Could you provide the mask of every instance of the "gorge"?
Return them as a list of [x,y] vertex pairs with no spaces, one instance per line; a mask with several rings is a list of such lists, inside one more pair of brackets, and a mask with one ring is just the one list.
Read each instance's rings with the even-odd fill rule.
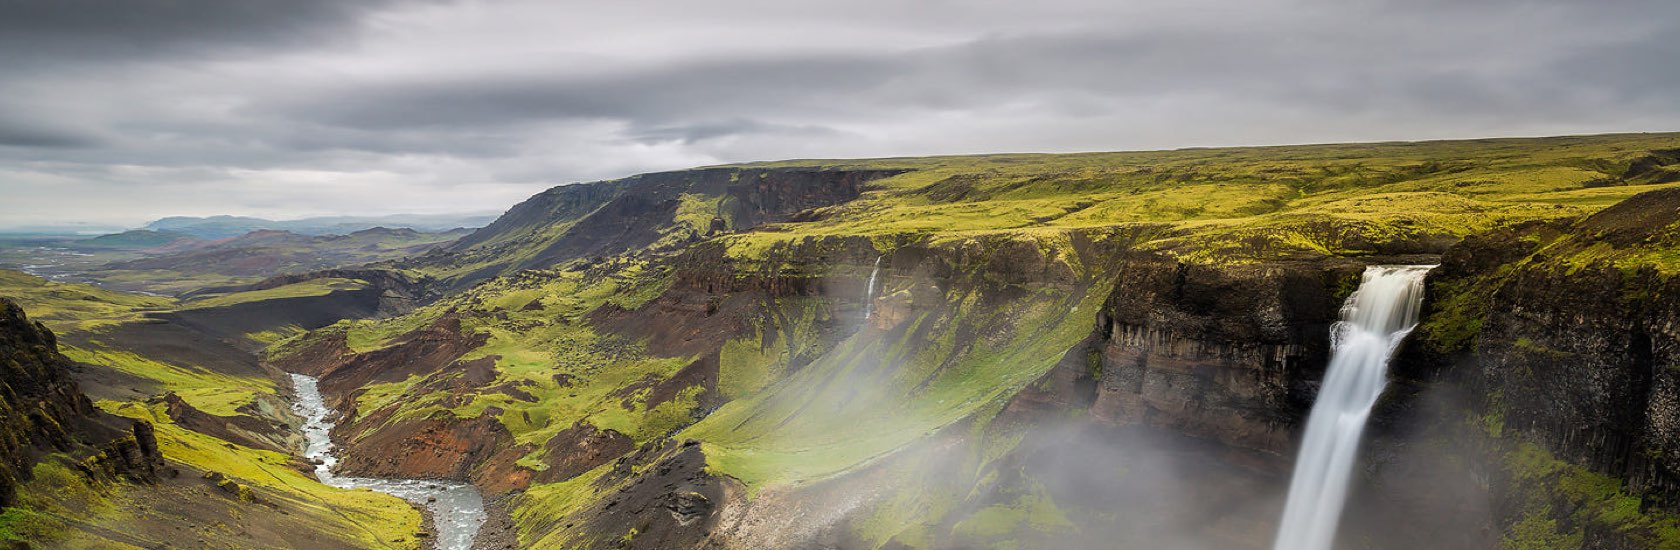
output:
[[[1657,548],[1680,544],[1679,471],[1667,457],[1680,450],[1680,255],[1680,134],[1630,134],[1549,138],[1072,154],[792,161],[709,167],[554,187],[515,205],[491,224],[451,241],[386,233],[362,238],[427,239],[411,253],[347,253],[344,264],[154,297],[0,271],[0,291],[32,319],[3,326],[21,342],[4,350],[20,364],[50,364],[76,387],[52,381],[54,407],[154,438],[156,463],[137,436],[131,453],[46,435],[15,436],[18,497],[0,516],[0,538],[48,547],[459,548]],[[78,433],[82,426],[55,412],[18,434]]]
[[467,550],[472,548],[474,538],[485,519],[483,499],[476,488],[469,484],[449,481],[404,479],[385,479],[339,476],[332,472],[339,459],[333,454],[330,434],[333,424],[326,418],[330,413],[317,387],[317,380],[303,375],[291,374],[291,381],[294,389],[293,408],[304,420],[302,430],[307,443],[303,457],[316,463],[315,477],[323,483],[338,488],[364,488],[398,497],[428,509],[434,528],[438,550]]

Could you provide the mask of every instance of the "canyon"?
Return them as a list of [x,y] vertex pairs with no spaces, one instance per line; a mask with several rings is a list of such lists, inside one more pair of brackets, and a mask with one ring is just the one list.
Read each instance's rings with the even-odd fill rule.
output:
[[[101,540],[118,546],[175,541],[174,525],[198,529],[183,546],[415,547],[433,544],[440,520],[395,497],[333,486],[334,477],[414,479],[483,493],[487,509],[475,548],[1113,548],[1269,548],[1276,537],[1310,413],[1330,384],[1334,328],[1371,265],[1439,265],[1417,279],[1416,328],[1395,344],[1349,458],[1340,526],[1325,544],[1338,548],[1652,548],[1680,544],[1679,474],[1667,456],[1680,448],[1680,190],[1674,133],[1553,138],[1110,153],[779,162],[695,169],[551,188],[469,235],[399,256],[153,297],[7,274],[6,356],[40,382],[8,385],[52,422],[7,418],[8,488],[23,495],[6,518],[52,509],[57,520],[0,522],[0,537],[49,545]],[[178,516],[123,517],[153,487],[232,509],[220,528]],[[79,512],[38,486],[52,480],[78,480],[116,503]],[[318,388],[320,404],[302,416],[291,408],[302,375]],[[88,464],[99,465],[57,474],[41,464]],[[144,525],[128,540],[110,534],[124,524]]]

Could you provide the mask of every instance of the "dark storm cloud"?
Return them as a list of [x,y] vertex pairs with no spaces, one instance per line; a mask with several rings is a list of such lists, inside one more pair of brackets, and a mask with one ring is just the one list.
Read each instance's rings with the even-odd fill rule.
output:
[[163,55],[207,56],[246,53],[275,46],[308,44],[342,37],[357,24],[361,16],[392,1],[289,0],[0,0],[0,58],[14,64],[77,58],[96,61]]
[[520,72],[464,78],[449,74],[433,75],[437,80],[402,81],[328,88],[311,97],[281,100],[260,107],[275,116],[306,116],[329,123],[355,127],[402,128],[473,125],[522,124],[541,119],[613,118],[652,122],[690,115],[700,110],[739,109],[749,105],[768,106],[808,103],[874,85],[900,71],[893,60],[828,56],[791,56],[771,59],[710,60],[598,76],[564,77]]
[[131,221],[173,213],[288,214],[501,208],[545,185],[701,164],[794,157],[875,156],[1032,150],[1048,151],[1680,129],[1679,8],[1671,2],[1274,0],[1090,1],[919,0],[678,3],[646,0],[583,4],[524,0],[437,2],[142,0],[126,2],[0,0],[0,193],[20,199],[0,207],[0,226],[53,216],[73,205],[90,218]]
[[62,128],[57,128],[28,121],[10,119],[0,112],[0,147],[41,148],[80,148],[93,146],[99,141],[96,137]]

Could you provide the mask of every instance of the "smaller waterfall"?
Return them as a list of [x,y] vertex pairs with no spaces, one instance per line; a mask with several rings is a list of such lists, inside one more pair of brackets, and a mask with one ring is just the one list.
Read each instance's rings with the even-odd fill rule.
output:
[[1417,323],[1424,292],[1423,278],[1431,266],[1371,266],[1364,272],[1361,284],[1343,306],[1340,320],[1331,331],[1333,355],[1310,416],[1291,482],[1283,519],[1273,550],[1328,550],[1333,540],[1346,498],[1361,437],[1367,418],[1385,386],[1388,363],[1393,350]]
[[302,432],[307,441],[306,458],[318,462],[315,475],[323,484],[340,488],[365,488],[395,496],[427,508],[433,516],[437,547],[443,550],[468,550],[487,516],[481,494],[473,485],[459,482],[410,479],[389,479],[340,476],[332,471],[338,461],[329,434],[334,425],[327,417],[328,409],[318,389],[316,378],[298,374],[290,374],[296,395],[293,410],[306,419]]
[[867,284],[865,301],[866,307],[865,319],[872,319],[873,309],[873,301],[876,291],[876,284],[881,262],[883,256],[878,256],[876,260]]

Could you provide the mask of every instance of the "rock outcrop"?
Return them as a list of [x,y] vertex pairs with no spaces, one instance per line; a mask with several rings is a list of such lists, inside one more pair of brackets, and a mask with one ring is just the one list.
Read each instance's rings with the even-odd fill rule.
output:
[[[1378,419],[1394,422],[1418,412],[1406,401],[1445,388],[1456,391],[1457,420],[1473,418],[1475,444],[1459,453],[1468,460],[1483,463],[1496,525],[1509,526],[1525,521],[1555,521],[1557,535],[1578,537],[1590,548],[1633,548],[1680,542],[1661,538],[1662,524],[1680,508],[1680,467],[1672,458],[1680,449],[1680,274],[1668,251],[1680,241],[1680,188],[1643,193],[1581,220],[1526,224],[1471,237],[1450,251],[1430,277],[1423,323],[1397,359],[1400,394],[1392,395]],[[1561,479],[1593,480],[1607,490],[1583,493]],[[1511,534],[1518,543],[1537,532]],[[1600,513],[1617,508],[1628,513]]]
[[125,478],[142,481],[154,480],[162,461],[150,424],[117,418],[98,410],[78,388],[69,371],[71,363],[58,353],[56,338],[45,326],[30,321],[18,304],[0,298],[0,388],[0,505],[10,504],[20,484],[29,479],[31,465],[53,452],[71,456],[84,474],[101,479]]
[[1119,424],[1144,424],[1214,440],[1235,447],[1276,454],[1290,453],[1294,428],[1309,407],[1330,354],[1329,327],[1337,320],[1342,299],[1354,288],[1364,263],[1352,261],[1297,262],[1225,267],[1186,264],[1159,257],[1137,257],[1119,266],[1115,291],[1099,320],[1096,370],[1099,374],[1092,414]]

